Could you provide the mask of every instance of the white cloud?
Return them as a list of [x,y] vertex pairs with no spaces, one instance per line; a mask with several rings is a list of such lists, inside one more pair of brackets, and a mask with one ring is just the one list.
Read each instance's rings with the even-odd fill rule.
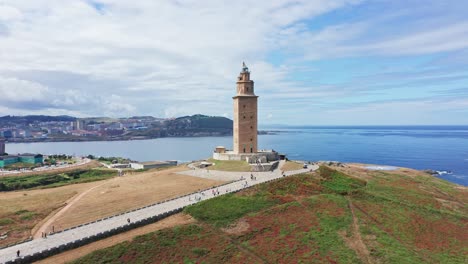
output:
[[[287,0],[265,1],[139,1],[133,2],[105,0],[101,1],[64,1],[52,0],[46,1],[6,0],[2,6],[2,14],[9,19],[7,25],[9,34],[0,38],[1,59],[0,70],[13,72],[42,71],[45,77],[50,72],[64,72],[87,77],[86,81],[75,80],[72,90],[66,81],[50,86],[61,95],[51,97],[49,103],[60,109],[74,109],[81,105],[96,105],[112,94],[125,97],[125,104],[120,100],[108,107],[114,111],[124,106],[126,112],[143,112],[154,115],[163,114],[167,116],[183,113],[222,113],[230,110],[231,102],[215,102],[219,97],[229,101],[235,87],[235,78],[244,59],[253,70],[255,80],[259,80],[260,87],[267,87],[278,82],[287,75],[289,69],[273,67],[264,61],[266,54],[277,45],[280,31],[300,21],[355,2],[342,0],[292,1]],[[108,86],[93,87],[89,79],[97,81],[107,79],[122,83],[118,87]],[[214,102],[202,106],[194,103],[181,107],[180,103],[202,99]],[[102,108],[82,109],[82,115],[101,114]]]
[[12,101],[15,102],[29,101],[38,100],[42,100],[46,98],[46,94],[49,90],[48,88],[40,84],[28,81],[15,78],[7,78],[0,76],[0,102]]
[[[467,47],[468,22],[442,23],[437,27],[409,29],[388,38],[379,33],[383,24],[388,25],[399,17],[389,14],[375,23],[376,15],[352,20],[329,21],[323,25],[315,25],[313,18],[329,12],[361,3],[353,0],[283,0],[261,1],[237,0],[178,1],[160,0],[156,1],[80,0],[73,1],[53,0],[3,0],[0,6],[0,77],[0,89],[14,86],[15,90],[1,90],[5,96],[0,102],[10,105],[7,109],[0,107],[0,114],[21,113],[35,113],[72,113],[79,116],[102,115],[120,116],[128,114],[140,114],[170,117],[198,113],[217,115],[232,112],[231,96],[234,92],[236,78],[242,61],[246,61],[252,72],[264,116],[274,115],[276,122],[288,122],[294,108],[304,107],[308,111],[330,107],[326,100],[356,95],[342,87],[313,81],[308,83],[294,81],[294,75],[300,73],[305,75],[321,69],[313,66],[294,66],[295,62],[351,56],[416,54],[455,50]],[[285,52],[284,63],[271,64],[268,59],[271,52]],[[15,83],[1,86],[7,80]]]
[[0,4],[0,21],[5,21],[17,19],[20,19],[22,16],[21,12],[18,9],[11,6],[5,5],[1,3]]
[[367,21],[328,26],[317,32],[305,31],[294,32],[282,41],[284,48],[291,50],[301,50],[300,56],[308,60],[313,60],[331,58],[373,56],[379,55],[388,56],[414,55],[429,54],[442,52],[462,50],[468,48],[468,21],[463,21],[455,23],[441,24],[436,27],[412,30],[404,34],[388,34],[383,37],[379,33],[381,25],[372,20]]

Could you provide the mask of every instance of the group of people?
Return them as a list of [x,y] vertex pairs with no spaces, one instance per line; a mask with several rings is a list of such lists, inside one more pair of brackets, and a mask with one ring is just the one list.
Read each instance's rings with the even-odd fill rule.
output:
[[[194,201],[200,201],[202,200],[202,196],[205,196],[205,193],[204,192],[200,192],[200,191],[199,189],[198,194],[195,194]],[[190,194],[189,197],[189,201],[192,201],[192,198]]]
[[216,196],[220,194],[218,187],[216,190],[212,189],[212,192],[213,196]]
[[[195,195],[194,200],[195,201],[199,201],[203,198],[201,196]],[[192,197],[190,195],[189,197],[189,201],[192,201]]]

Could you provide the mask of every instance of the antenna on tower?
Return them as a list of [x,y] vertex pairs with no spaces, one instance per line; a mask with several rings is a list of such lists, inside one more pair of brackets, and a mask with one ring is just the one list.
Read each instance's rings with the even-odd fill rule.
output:
[[244,67],[242,68],[243,72],[247,72],[248,71],[248,67],[246,65],[244,61],[242,65]]

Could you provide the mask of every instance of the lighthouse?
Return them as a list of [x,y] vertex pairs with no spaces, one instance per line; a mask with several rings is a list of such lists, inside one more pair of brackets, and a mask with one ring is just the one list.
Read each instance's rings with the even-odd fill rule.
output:
[[250,78],[250,72],[247,66],[243,63],[242,71],[240,73],[237,79],[236,94],[233,98],[233,106],[234,110],[233,121],[233,151],[235,154],[248,153],[257,153],[257,134],[258,130],[257,109],[258,109],[257,104],[258,96],[255,95],[254,88],[254,82]]

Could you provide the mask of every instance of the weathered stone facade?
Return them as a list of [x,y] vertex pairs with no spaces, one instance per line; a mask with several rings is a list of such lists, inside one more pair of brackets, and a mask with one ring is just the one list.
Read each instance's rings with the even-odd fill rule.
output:
[[254,90],[254,82],[250,78],[250,72],[244,63],[243,68],[237,80],[237,94],[233,97],[234,103],[234,110],[233,141],[233,151],[235,154],[248,153],[257,153],[257,129],[258,125],[257,116],[257,102],[258,96],[255,95]]

